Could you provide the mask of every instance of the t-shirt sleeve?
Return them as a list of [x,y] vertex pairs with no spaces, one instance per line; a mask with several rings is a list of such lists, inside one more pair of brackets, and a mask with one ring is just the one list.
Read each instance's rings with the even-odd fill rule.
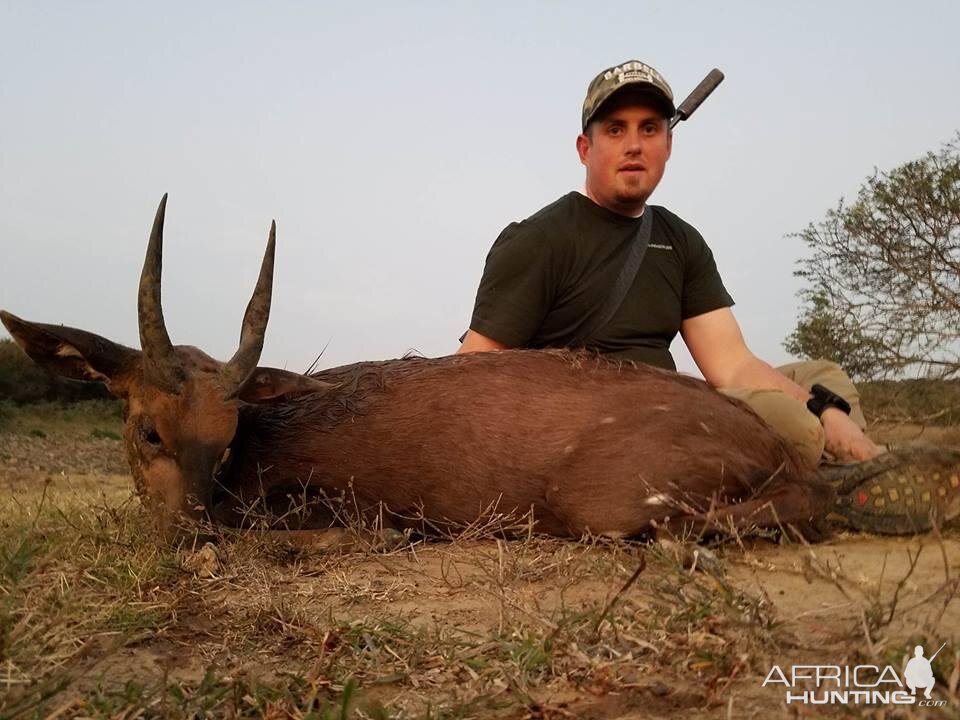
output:
[[554,290],[551,249],[540,233],[527,223],[511,223],[498,237],[488,254],[476,297],[470,328],[476,332],[511,347],[524,347],[536,335],[553,300]]
[[734,306],[734,301],[726,289],[719,274],[712,252],[698,231],[691,226],[687,226],[684,233],[687,241],[687,254],[682,296],[682,319],[688,319],[720,308]]

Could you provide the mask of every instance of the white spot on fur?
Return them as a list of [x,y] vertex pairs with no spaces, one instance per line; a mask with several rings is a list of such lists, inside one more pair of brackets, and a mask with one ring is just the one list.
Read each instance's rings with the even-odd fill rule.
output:
[[565,454],[569,454],[573,452],[575,448],[574,445],[569,445],[564,448],[564,452]]
[[660,493],[652,495],[645,500],[645,504],[650,505],[664,505],[668,504],[671,500],[670,496]]
[[708,425],[704,422],[700,422],[700,425],[703,430],[708,434],[712,434],[712,432]]
[[609,530],[607,531],[602,531],[597,534],[601,536],[612,539],[622,539],[628,536],[625,532],[617,530]]
[[616,418],[612,416],[607,416],[609,417],[606,417],[601,420],[601,424],[610,424],[614,422],[615,422]]

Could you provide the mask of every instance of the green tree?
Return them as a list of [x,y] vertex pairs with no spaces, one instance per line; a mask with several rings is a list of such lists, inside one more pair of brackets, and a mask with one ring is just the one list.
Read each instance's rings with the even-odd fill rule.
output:
[[784,343],[788,351],[803,357],[825,357],[837,361],[859,380],[912,375],[940,378],[960,377],[960,133],[937,151],[888,171],[875,170],[861,187],[855,202],[848,206],[842,201],[821,221],[796,234],[811,252],[799,262],[795,274],[808,282],[800,294],[804,304],[796,327]]
[[807,358],[824,358],[839,363],[852,378],[860,380],[873,378],[883,375],[884,367],[882,348],[870,338],[865,336],[856,325],[847,324],[835,314],[827,296],[823,294],[814,294],[809,297],[803,314],[794,330],[785,341],[784,346],[792,355]]

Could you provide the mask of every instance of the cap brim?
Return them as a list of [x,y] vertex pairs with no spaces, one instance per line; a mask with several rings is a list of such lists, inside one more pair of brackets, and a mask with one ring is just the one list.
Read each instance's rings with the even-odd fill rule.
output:
[[658,108],[668,120],[676,115],[676,107],[670,98],[657,86],[644,81],[637,81],[630,83],[626,83],[612,92],[597,105],[589,116],[583,120],[583,129],[600,114],[602,110],[610,105],[611,101],[618,100],[628,96],[635,96]]

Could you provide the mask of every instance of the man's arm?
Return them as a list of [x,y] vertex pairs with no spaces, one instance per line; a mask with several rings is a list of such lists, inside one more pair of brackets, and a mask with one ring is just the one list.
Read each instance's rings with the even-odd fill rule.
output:
[[550,309],[555,292],[551,244],[542,235],[535,224],[525,222],[512,223],[503,230],[488,253],[478,288],[469,327],[476,328],[468,331],[456,353],[479,352],[526,346],[536,333]]
[[456,353],[457,354],[476,352],[483,352],[507,349],[507,345],[493,339],[485,336],[472,330],[468,330],[464,339]]
[[[722,308],[684,320],[681,325],[681,334],[695,362],[709,384],[716,388],[748,388],[780,390],[804,403],[811,397],[810,393],[755,356],[746,345],[741,330],[730,308]],[[829,408],[821,415],[827,450],[841,459],[865,460],[880,454],[880,450],[844,412],[834,408]]]
[[778,389],[803,402],[810,397],[809,393],[753,354],[747,346],[739,326],[730,308],[725,307],[684,320],[681,325],[681,335],[699,369],[708,383],[716,388],[735,388]]

